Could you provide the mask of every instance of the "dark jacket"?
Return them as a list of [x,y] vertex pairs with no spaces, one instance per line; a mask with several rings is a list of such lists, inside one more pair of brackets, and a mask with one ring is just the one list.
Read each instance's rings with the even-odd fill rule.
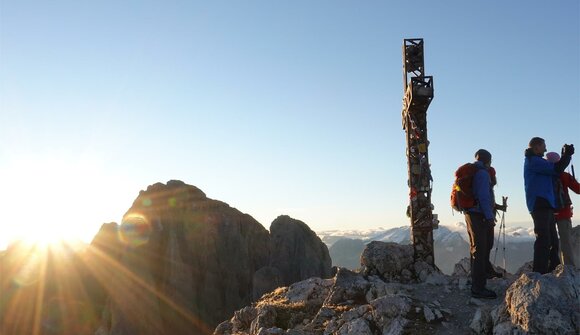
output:
[[526,200],[528,209],[531,213],[535,209],[537,198],[543,198],[542,204],[546,203],[552,208],[556,208],[557,206],[554,190],[553,178],[563,172],[570,162],[571,156],[563,156],[558,163],[553,163],[549,162],[539,155],[535,155],[530,148],[525,151],[524,173],[524,177]]

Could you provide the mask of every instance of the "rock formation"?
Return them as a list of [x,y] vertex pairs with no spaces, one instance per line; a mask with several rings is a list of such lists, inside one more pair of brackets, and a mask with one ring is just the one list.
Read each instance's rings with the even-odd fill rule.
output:
[[580,334],[580,271],[568,266],[560,266],[552,273],[542,275],[534,272],[522,274],[507,290],[504,303],[493,311],[492,315],[494,324],[493,334],[502,334],[524,333],[533,334]]
[[[214,332],[215,335],[237,334],[241,335],[290,334],[376,334],[378,330],[383,334],[401,334],[408,321],[405,317],[411,310],[411,299],[400,292],[390,292],[381,287],[386,284],[374,277],[367,280],[363,276],[341,268],[333,279],[312,278],[277,290],[265,296],[253,306],[246,307],[234,314],[233,318],[219,325]],[[383,293],[376,297],[369,293],[371,289]]]
[[408,247],[377,242],[370,243],[364,251],[362,261],[364,265],[359,274],[340,267],[333,279],[311,278],[276,290],[262,297],[259,301],[236,312],[232,318],[220,324],[215,330],[214,335],[255,335],[276,334],[299,335],[331,335],[364,334],[371,335],[394,334],[443,334],[447,335],[472,333],[479,334],[578,334],[580,330],[580,271],[570,267],[560,266],[552,274],[524,273],[517,280],[512,276],[488,280],[487,286],[499,295],[499,299],[483,300],[471,298],[469,287],[465,285],[467,260],[463,260],[458,266],[458,276],[439,275],[437,269],[408,264]]
[[412,275],[411,269],[413,265],[413,249],[412,245],[401,245],[391,242],[383,242],[373,241],[367,245],[361,256],[362,272],[367,275],[376,275],[380,276],[388,281],[401,281],[410,282]]
[[412,245],[402,245],[391,242],[385,242],[373,241],[366,246],[361,256],[361,273],[365,275],[376,275],[387,281],[392,281],[408,283],[411,282],[422,282],[437,283],[445,280],[443,275],[439,269],[433,267],[422,261],[416,262],[413,261],[413,249]]
[[[353,272],[344,268],[339,268],[333,279],[311,278],[274,291],[262,297],[258,302],[235,313],[231,319],[220,324],[215,330],[214,335],[234,335],[295,334],[295,335],[336,334],[344,335],[349,334],[402,334],[410,324],[409,318],[421,311],[423,323],[438,323],[450,312],[431,302],[422,302],[409,296],[409,292],[416,284],[391,283],[383,281],[384,278],[396,279],[405,282],[411,281],[434,287],[450,285],[450,281],[435,268],[429,268],[426,264],[415,267],[412,263],[412,248],[391,243],[373,242],[367,246],[362,256],[363,268],[362,273]],[[400,274],[408,271],[408,275]]]
[[313,231],[303,222],[293,219],[288,216],[283,215],[275,219],[272,223],[270,229],[270,241],[271,249],[270,266],[274,267],[280,270],[284,286],[308,278],[316,276],[324,277],[330,277],[330,271],[332,263],[327,247]]
[[329,277],[331,264],[327,248],[304,223],[285,216],[277,218],[272,224],[271,233],[250,216],[222,202],[208,198],[199,188],[172,179],[166,184],[156,183],[140,193],[116,230],[117,235],[111,235],[112,225],[105,226],[93,243],[92,258],[89,262],[114,271],[97,279],[108,293],[99,331],[101,335],[160,334],[208,334],[221,321],[232,316],[233,312],[279,286],[286,285],[312,276]]

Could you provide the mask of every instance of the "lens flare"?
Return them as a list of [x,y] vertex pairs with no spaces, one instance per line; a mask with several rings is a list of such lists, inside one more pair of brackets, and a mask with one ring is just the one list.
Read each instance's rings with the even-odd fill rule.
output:
[[152,200],[149,198],[144,198],[142,201],[143,208],[144,207],[150,207],[152,204]]
[[118,232],[120,241],[128,246],[137,247],[145,244],[149,241],[152,229],[149,220],[144,216],[140,214],[129,214],[125,216],[119,228]]
[[29,245],[21,244],[16,247],[17,251],[13,261],[15,266],[16,271],[12,279],[14,284],[18,287],[22,287],[31,286],[41,280],[41,269],[43,265],[42,263],[46,261],[46,247],[37,245]]

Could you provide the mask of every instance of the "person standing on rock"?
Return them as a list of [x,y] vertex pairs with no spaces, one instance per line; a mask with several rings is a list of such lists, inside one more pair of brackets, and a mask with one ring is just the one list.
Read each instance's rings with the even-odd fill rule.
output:
[[477,205],[465,212],[465,218],[470,239],[470,251],[472,259],[472,265],[471,274],[472,282],[471,293],[472,297],[479,298],[492,299],[497,298],[496,293],[486,288],[486,284],[489,270],[487,269],[492,265],[489,263],[490,247],[493,242],[493,233],[495,224],[494,213],[495,203],[493,193],[493,183],[489,172],[492,157],[490,152],[484,149],[480,149],[475,154],[476,161],[474,164],[478,169],[473,178],[472,185],[473,195]]
[[[571,199],[569,193],[569,189],[573,191],[577,194],[580,194],[580,183],[578,183],[572,175],[566,172],[562,172],[560,175],[555,177],[554,182],[557,210],[555,214],[560,242],[560,247],[563,264],[575,266],[579,266],[580,264],[575,264],[573,257],[573,246],[570,238],[572,227],[571,219],[573,215]],[[546,158],[549,162],[556,163],[560,160],[560,155],[555,152],[550,152],[546,154]]]
[[556,221],[554,215],[554,211],[557,206],[554,188],[554,178],[560,175],[568,165],[574,152],[574,146],[565,144],[562,149],[562,158],[556,163],[550,162],[543,158],[546,148],[545,140],[539,137],[533,137],[529,143],[529,147],[525,150],[524,177],[526,200],[527,206],[533,219],[536,238],[534,245],[533,267],[533,271],[543,274],[553,271],[560,262],[558,252],[558,236],[556,230]]

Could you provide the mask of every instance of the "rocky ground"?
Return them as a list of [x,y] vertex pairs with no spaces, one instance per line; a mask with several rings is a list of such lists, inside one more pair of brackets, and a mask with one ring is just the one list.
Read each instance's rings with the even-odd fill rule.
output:
[[333,279],[311,278],[274,291],[263,296],[259,301],[236,312],[233,317],[216,328],[214,335],[266,335],[270,334],[319,335],[441,334],[577,334],[580,330],[580,271],[567,267],[560,266],[554,273],[543,276],[523,270],[521,275],[489,280],[487,285],[500,296],[492,300],[471,299],[465,260],[457,265],[454,275],[446,276],[425,264],[409,263],[410,248],[392,243],[372,242],[361,256],[362,270],[358,273],[339,268]]

